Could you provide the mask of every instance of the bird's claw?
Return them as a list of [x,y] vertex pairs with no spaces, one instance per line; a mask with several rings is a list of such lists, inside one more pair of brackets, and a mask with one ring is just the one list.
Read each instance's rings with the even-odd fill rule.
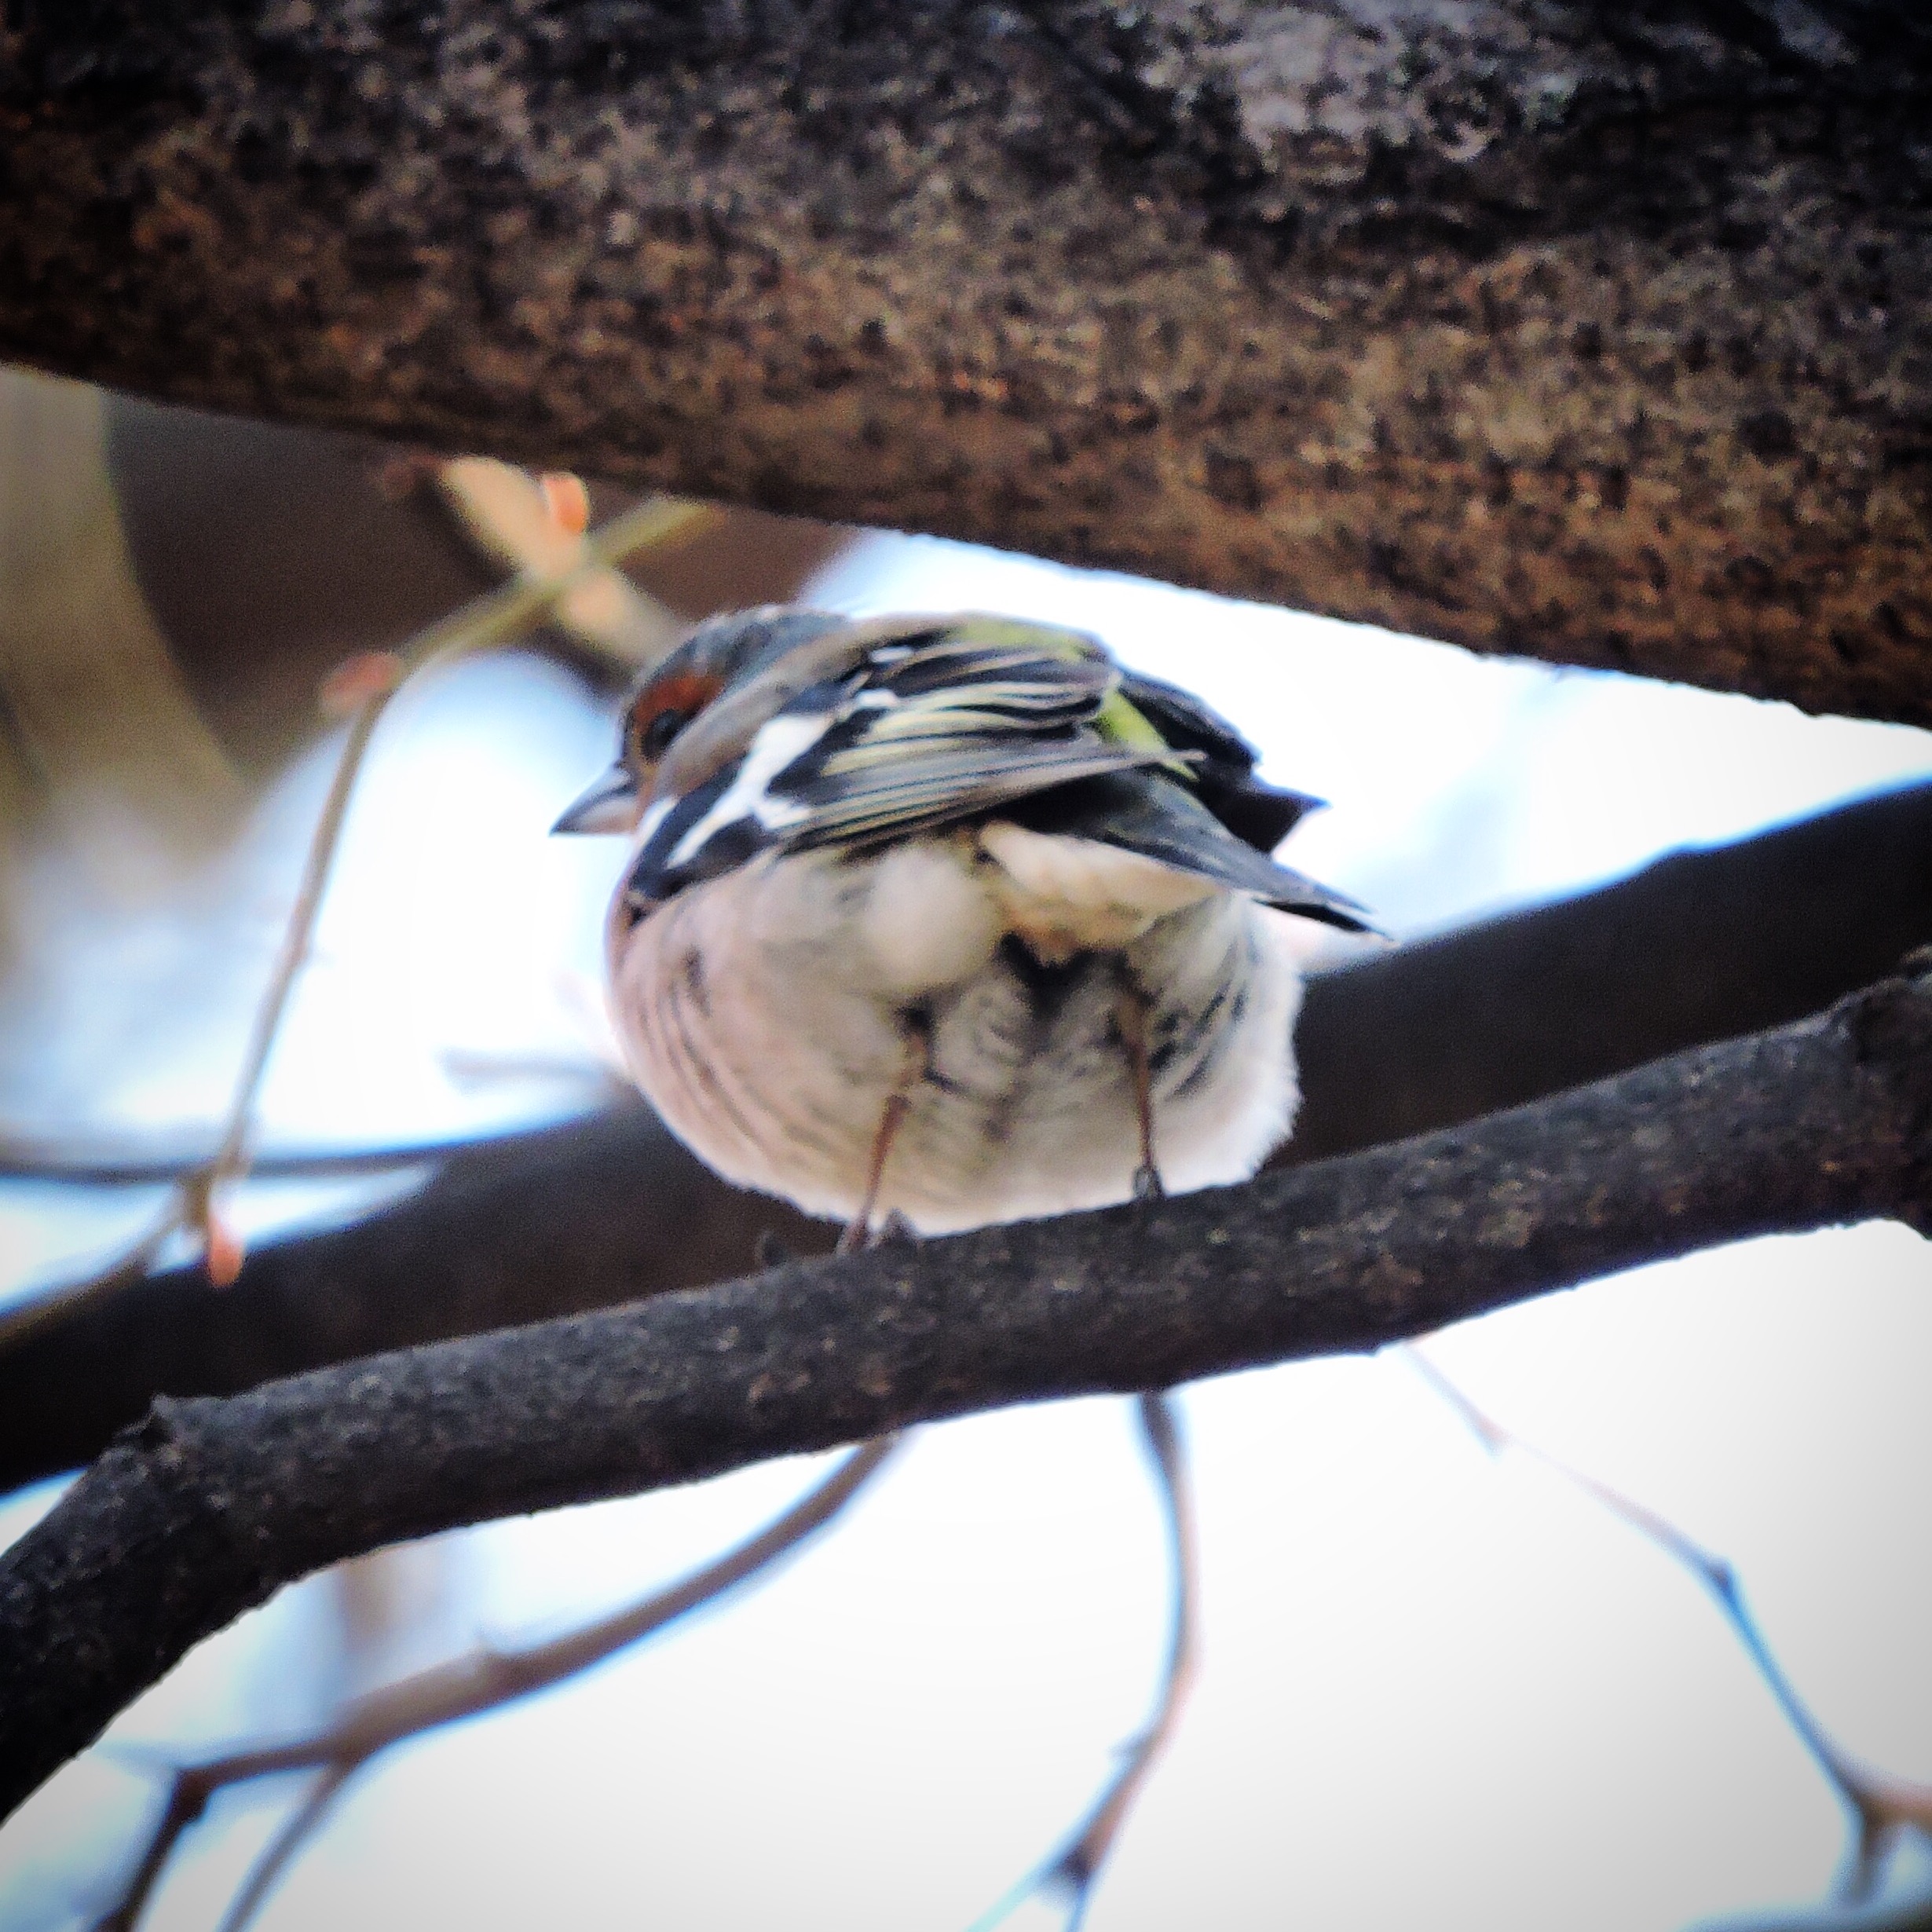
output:
[[898,1208],[890,1210],[872,1233],[869,1245],[874,1248],[892,1245],[917,1245],[923,1239],[916,1228]]

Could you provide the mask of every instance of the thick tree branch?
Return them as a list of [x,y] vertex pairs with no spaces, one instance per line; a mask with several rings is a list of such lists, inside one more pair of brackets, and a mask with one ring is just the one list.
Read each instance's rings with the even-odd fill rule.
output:
[[[1676,854],[1611,887],[1408,947],[1312,984],[1297,1037],[1307,1100],[1286,1158],[1304,1162],[1451,1125],[1707,1041],[1789,1022],[1888,973],[1913,946],[1932,941],[1932,786],[1876,798],[1722,849]],[[701,1169],[640,1108],[474,1147],[451,1158],[424,1191],[354,1225],[302,1235],[252,1252],[236,1284],[218,1293],[198,1268],[133,1283],[107,1301],[58,1317],[0,1357],[0,1489],[87,1461],[158,1395],[225,1394],[349,1357],[569,1313],[741,1273],[766,1232],[800,1254],[829,1246],[829,1233],[773,1202],[737,1193]]]
[[1451,9],[1365,0],[933,0],[915,9],[854,0],[697,8],[665,0],[369,0],[205,6],[180,0],[14,0],[0,29],[0,349],[46,367],[217,408],[361,427],[848,521],[909,525],[1272,598],[1493,649],[1645,671],[1880,716],[1932,719],[1931,153],[1932,27],[1912,0],[1471,0]]
[[752,1267],[755,1242],[768,1231],[796,1254],[829,1249],[832,1231],[774,1202],[737,1193],[686,1153],[644,1107],[636,1105],[558,1128],[480,1143],[451,1158],[423,1191],[348,1226],[322,1230],[251,1251],[236,1284],[217,1291],[199,1267],[185,1267],[131,1283],[106,1298],[54,1317],[0,1356],[0,1490],[86,1462],[158,1395],[226,1394],[330,1362],[605,1306],[644,1294],[726,1279]]
[[1894,971],[1908,951],[1932,941],[1932,785],[1868,799],[1725,847],[1671,854],[1612,886],[1428,939],[1313,983],[1297,1037],[1307,1103],[1286,1153],[1293,1159],[1319,1158],[1468,1120],[1696,1045],[1793,1021]]
[[909,1423],[1027,1400],[1165,1385],[1245,1367],[1378,1344],[1589,1278],[1718,1241],[1887,1216],[1932,1234],[1932,975],[1886,982],[1799,1025],[1684,1056],[1462,1129],[1191,1196],[806,1264],[606,1312],[346,1364],[225,1400],[159,1402],[0,1563],[0,1806],[11,1807],[193,1644],[288,1580],[362,1550],[474,1520],[694,1479],[765,1458],[877,1436]]

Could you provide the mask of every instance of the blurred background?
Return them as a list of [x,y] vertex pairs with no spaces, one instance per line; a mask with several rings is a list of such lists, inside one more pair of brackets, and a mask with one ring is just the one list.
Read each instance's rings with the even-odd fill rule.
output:
[[[1080,625],[1232,716],[1262,750],[1264,774],[1330,800],[1286,851],[1410,940],[1604,884],[1678,847],[1719,845],[1873,792],[1932,781],[1932,735],[1638,681],[1478,658],[1424,641],[937,541],[731,513],[634,562],[522,647],[475,657],[411,683],[383,719],[352,803],[334,880],[262,1089],[256,1139],[269,1169],[224,1207],[248,1243],[360,1214],[425,1185],[434,1158],[344,1174],[327,1156],[467,1140],[632,1103],[610,1075],[598,935],[620,843],[546,836],[554,814],[607,760],[628,671],[708,610],[789,598],[852,613],[976,606]],[[1572,1487],[1524,1458],[1495,1459],[1399,1357],[1298,1364],[1184,1391],[1201,1505],[1205,1671],[1194,1705],[1093,1897],[1091,1927],[1646,1928],[1802,1923],[1843,1855],[1845,1817],[1696,1581]],[[169,1171],[213,1148],[340,745],[316,693],[344,659],[401,642],[517,569],[554,567],[576,510],[518,473],[183,412],[0,372],[0,1294],[16,1304],[103,1264],[154,1219]],[[548,1695],[403,1747],[362,1777],[265,1906],[262,1925],[964,1928],[1066,1833],[1146,1714],[1163,1644],[1167,1587],[1158,1510],[1125,1404],[1091,1401],[997,1414],[926,1431],[839,1527],[766,1585]],[[1431,1344],[1433,1357],[1497,1418],[1729,1557],[1799,1692],[1850,1753],[1898,1776],[1931,1780],[1932,1249],[1888,1224],[1713,1252],[1462,1325]],[[550,1634],[675,1575],[783,1506],[819,1466],[799,1462],[668,1494],[488,1527],[375,1557],[295,1588],[201,1648],[0,1831],[0,1927],[78,1927],[103,1908],[161,1797],[160,1765],[312,1724],[358,1691],[475,1643]],[[224,1795],[172,1867],[146,1923],[210,1928],[295,1795],[286,1782]],[[1817,1923],[1923,1923],[1932,1864],[1905,1846],[1875,1901]],[[0,1505],[0,1538],[20,1535],[59,1493],[45,1482]],[[593,525],[627,500],[592,482]]]

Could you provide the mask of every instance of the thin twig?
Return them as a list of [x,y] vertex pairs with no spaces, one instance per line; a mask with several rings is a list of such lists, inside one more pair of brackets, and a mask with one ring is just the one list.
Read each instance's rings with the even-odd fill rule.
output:
[[[214,1156],[203,1137],[182,1135],[37,1144],[26,1139],[0,1136],[0,1180],[44,1182],[55,1186],[101,1189],[152,1187],[166,1185],[210,1165]],[[519,1145],[531,1130],[520,1126],[498,1132],[372,1145],[255,1147],[250,1153],[247,1175],[253,1180],[326,1178],[381,1173],[441,1163],[493,1147]]]
[[[463,532],[488,555],[523,576],[539,577],[555,573],[579,560],[586,541],[583,520],[590,506],[582,484],[572,476],[535,477],[522,468],[493,459],[469,456],[445,459],[434,468],[435,484]],[[680,629],[675,614],[613,569],[606,568],[588,576],[569,595],[559,597],[549,615],[582,646],[626,675],[632,674],[670,649]]]
[[306,857],[300,884],[268,985],[259,1002],[216,1151],[211,1159],[182,1176],[156,1226],[112,1263],[90,1277],[66,1284],[0,1315],[0,1351],[12,1345],[53,1315],[145,1275],[168,1239],[177,1232],[199,1231],[210,1253],[227,1255],[221,1272],[239,1266],[239,1252],[218,1220],[215,1196],[247,1170],[247,1147],[260,1089],[296,980],[307,958],[353,793],[378,723],[402,686],[420,673],[472,653],[507,642],[539,622],[555,601],[630,553],[693,532],[719,514],[702,505],[651,498],[608,523],[584,543],[575,563],[551,575],[526,577],[475,599],[418,634],[397,652],[363,660],[358,667],[357,700]]
[[298,1850],[315,1833],[357,1766],[345,1765],[327,1768],[253,1864],[243,1885],[220,1922],[218,1932],[243,1932]]
[[769,1572],[845,1509],[906,1438],[894,1435],[865,1444],[767,1527],[723,1556],[663,1590],[557,1638],[516,1650],[484,1649],[413,1675],[357,1700],[338,1719],[302,1740],[226,1755],[177,1770],[166,1803],[119,1898],[96,1923],[95,1932],[133,1932],[177,1843],[220,1789],[262,1777],[301,1770],[319,1773],[320,1780],[258,1861],[222,1925],[222,1932],[240,1932],[348,1780],[391,1746],[460,1720],[489,1712],[573,1677]]
[[1404,1342],[1397,1348],[1433,1390],[1453,1408],[1493,1456],[1513,1449],[1542,1465],[1588,1495],[1690,1572],[1714,1599],[1791,1728],[1851,1814],[1853,1835],[1836,1890],[1842,1898],[1853,1903],[1868,1895],[1886,1854],[1901,1832],[1914,1829],[1932,1838],[1932,1787],[1890,1777],[1857,1763],[1830,1737],[1796,1692],[1749,1608],[1730,1562],[1703,1547],[1667,1519],[1509,1430],[1482,1409],[1414,1343]]
[[1198,1562],[1196,1528],[1186,1455],[1176,1407],[1169,1392],[1154,1390],[1136,1398],[1136,1411],[1161,1495],[1169,1542],[1172,1594],[1169,1645],[1155,1707],[1146,1727],[1123,1747],[1120,1764],[1078,1827],[1052,1857],[1028,1873],[974,1923],[968,1932],[992,1932],[1031,1897],[1059,1894],[1067,1902],[1066,1932],[1077,1932],[1085,1921],[1095,1885],[1130,1811],[1177,1727],[1198,1670]]

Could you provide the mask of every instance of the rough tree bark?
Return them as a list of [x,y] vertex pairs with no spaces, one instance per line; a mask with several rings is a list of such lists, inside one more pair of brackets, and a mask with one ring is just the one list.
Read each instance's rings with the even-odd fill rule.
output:
[[1932,722],[1932,22],[1905,0],[723,0],[702,7],[649,0],[12,0],[0,37],[0,349],[44,366],[224,408],[368,427],[841,519],[912,525],[1283,601],[1464,642],[1784,697],[1813,707]]
[[[1302,1163],[1460,1122],[1709,1041],[1790,1022],[1893,970],[1911,948],[1932,942],[1932,786],[1868,800],[1716,851],[1678,854],[1603,891],[1484,923],[1314,981],[1296,1035],[1305,1096],[1303,1115],[1277,1164]],[[741,1273],[767,1230],[800,1255],[829,1247],[832,1231],[772,1201],[734,1191],[677,1146],[644,1108],[475,1145],[447,1162],[423,1192],[352,1225],[301,1234],[253,1251],[236,1283],[217,1290],[199,1265],[177,1268],[85,1301],[0,1352],[0,1491],[88,1460],[159,1396],[219,1395],[360,1355],[588,1309]]]
[[193,1643],[295,1576],[362,1550],[470,1520],[671,1483],[1005,1403],[1152,1386],[1297,1356],[1370,1347],[1513,1301],[1714,1241],[1888,1215],[1932,1234],[1932,976],[1886,981],[1799,1025],[1686,1055],[1482,1122],[1220,1190],[791,1266],[751,1280],[654,1297],[627,1308],[366,1359],[225,1400],[158,1403],[0,1563],[0,1813],[12,1807]]

